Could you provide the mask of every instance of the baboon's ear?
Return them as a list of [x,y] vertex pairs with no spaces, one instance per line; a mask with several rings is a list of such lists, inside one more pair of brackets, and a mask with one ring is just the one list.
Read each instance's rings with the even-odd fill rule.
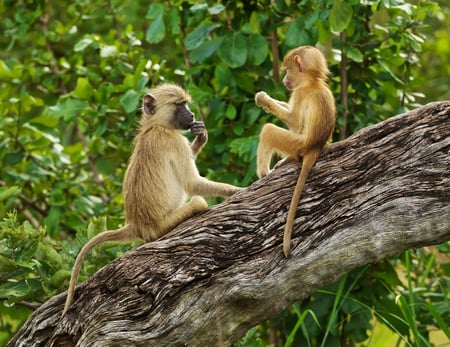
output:
[[298,68],[299,73],[300,72],[303,72],[303,65],[301,57],[299,55],[295,55],[294,57],[294,61],[296,64]]
[[155,98],[154,96],[150,94],[146,94],[144,97],[143,104],[144,113],[148,115],[153,115],[155,112],[156,111],[155,106]]

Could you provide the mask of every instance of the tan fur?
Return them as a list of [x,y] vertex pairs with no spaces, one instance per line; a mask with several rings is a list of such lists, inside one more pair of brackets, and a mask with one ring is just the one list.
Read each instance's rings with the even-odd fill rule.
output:
[[265,124],[261,132],[257,155],[257,173],[260,178],[269,174],[271,157],[274,151],[296,160],[303,158],[302,168],[292,198],[285,227],[283,245],[284,254],[287,256],[289,252],[292,228],[297,206],[308,175],[320,155],[322,148],[330,138],[333,132],[335,124],[335,103],[333,95],[328,86],[327,79],[329,72],[324,56],[318,49],[310,46],[302,46],[288,52],[283,61],[282,69],[287,73],[282,82],[292,93],[288,103],[276,100],[270,97],[264,92],[258,92],[255,96],[256,104],[260,106],[266,111],[276,116],[288,126],[289,130],[283,129],[272,124]]
[[[220,196],[227,197],[242,189],[232,185],[210,181],[200,176],[194,161],[195,157],[204,145],[207,139],[206,129],[202,135],[196,137],[191,145],[186,138],[172,125],[177,103],[190,102],[190,96],[179,86],[172,84],[164,84],[157,87],[149,93],[154,101],[154,112],[150,114],[145,113],[145,102],[143,107],[144,113],[141,119],[139,131],[135,139],[135,148],[131,156],[124,180],[123,185],[126,225],[121,229],[103,232],[97,235],[84,246],[76,259],[71,278],[63,315],[70,307],[73,299],[75,286],[82,262],[89,251],[98,244],[107,241],[124,241],[140,238],[147,242],[158,239],[186,219],[207,208],[207,204],[202,196]],[[200,123],[200,129],[204,129],[204,125],[201,121],[193,123]],[[188,196],[193,196],[189,202],[185,203]]]

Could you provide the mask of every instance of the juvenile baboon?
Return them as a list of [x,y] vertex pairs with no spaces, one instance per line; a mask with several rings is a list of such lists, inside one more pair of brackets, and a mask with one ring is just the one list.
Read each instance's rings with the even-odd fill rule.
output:
[[[82,262],[90,250],[100,243],[107,241],[125,241],[140,238],[147,242],[158,239],[186,219],[207,208],[207,204],[202,196],[218,196],[227,197],[243,189],[229,184],[214,182],[200,176],[195,163],[195,158],[207,141],[207,132],[203,122],[194,121],[194,116],[187,105],[191,97],[180,87],[174,84],[162,84],[143,97],[143,112],[138,133],[135,139],[135,147],[130,159],[123,183],[124,202],[126,222],[124,228],[102,232],[90,240],[82,249],[76,259],[72,273],[63,314],[70,308],[73,299],[75,287]],[[195,138],[191,144],[179,131],[190,129]],[[193,197],[185,204],[187,196]]]
[[283,243],[283,249],[285,256],[289,254],[292,228],[299,199],[309,173],[320,155],[322,149],[333,133],[335,122],[335,101],[332,93],[328,86],[327,81],[329,71],[324,57],[318,49],[310,46],[303,46],[291,50],[286,54],[281,67],[286,73],[283,83],[287,89],[293,91],[288,103],[276,100],[270,97],[264,92],[258,92],[255,96],[255,102],[266,111],[273,114],[286,124],[289,130],[283,129],[272,124],[265,124],[260,134],[260,141],[257,153],[257,173],[259,177],[265,177],[270,171],[270,162],[273,151],[286,155],[290,158],[298,160],[302,157],[302,168],[292,198],[285,227]]

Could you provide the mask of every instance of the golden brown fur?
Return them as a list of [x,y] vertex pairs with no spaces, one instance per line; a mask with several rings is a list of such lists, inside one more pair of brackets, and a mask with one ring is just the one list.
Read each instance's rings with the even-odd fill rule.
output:
[[286,256],[289,252],[292,228],[297,206],[308,175],[321,153],[323,147],[330,138],[334,129],[335,121],[335,101],[327,83],[327,78],[329,73],[325,59],[319,50],[310,46],[302,46],[288,52],[284,58],[282,68],[286,73],[283,83],[292,93],[288,103],[273,99],[264,92],[260,92],[255,95],[256,104],[262,107],[265,111],[273,114],[286,124],[290,130],[283,129],[272,124],[265,124],[261,132],[257,155],[257,173],[259,177],[265,177],[270,171],[270,163],[273,151],[283,154],[298,161],[302,156],[302,167],[291,202],[284,233],[283,249]]
[[[207,134],[203,122],[194,122],[193,115],[186,106],[191,97],[180,87],[173,84],[164,84],[157,87],[144,97],[143,112],[138,133],[135,139],[135,148],[131,156],[123,184],[126,225],[121,229],[103,232],[97,235],[84,246],[77,257],[72,273],[63,314],[70,308],[79,271],[84,258],[91,249],[100,243],[107,241],[124,241],[140,238],[147,242],[158,239],[186,219],[207,208],[207,204],[202,196],[229,196],[242,189],[228,184],[214,182],[200,176],[194,161],[196,156],[207,141]],[[191,145],[179,130],[189,130],[196,136]],[[189,202],[185,203],[188,196],[193,196]]]

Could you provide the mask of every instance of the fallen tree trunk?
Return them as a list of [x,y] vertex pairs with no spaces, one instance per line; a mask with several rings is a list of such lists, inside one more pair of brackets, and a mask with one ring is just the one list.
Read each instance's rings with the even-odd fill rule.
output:
[[431,104],[364,129],[346,140],[332,144],[324,152],[311,173],[297,211],[290,258],[285,258],[282,252],[282,235],[288,207],[299,170],[299,163],[288,162],[245,190],[183,223],[162,239],[133,249],[100,270],[87,281],[77,286],[72,310],[61,320],[65,293],[55,296],[38,308],[9,344],[15,346],[210,346],[219,344],[228,345],[241,336],[252,326],[275,315],[295,301],[306,297],[321,287],[338,279],[341,275],[365,264],[373,263],[407,249],[440,243],[450,240],[450,101]]

